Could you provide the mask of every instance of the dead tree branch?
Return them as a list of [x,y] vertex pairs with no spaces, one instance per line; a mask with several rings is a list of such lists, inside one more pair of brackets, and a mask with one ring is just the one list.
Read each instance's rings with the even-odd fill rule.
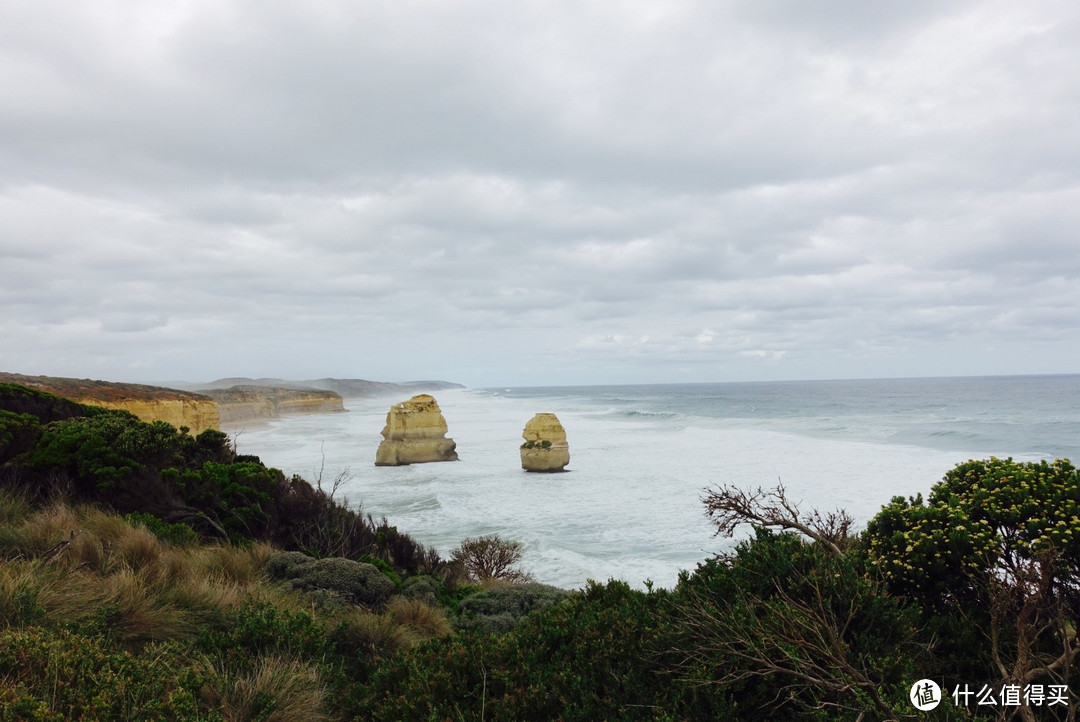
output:
[[823,515],[816,510],[807,515],[801,515],[798,504],[788,500],[783,484],[779,482],[774,489],[766,490],[759,487],[754,492],[748,492],[733,486],[725,485],[715,489],[706,489],[706,494],[702,499],[706,507],[706,514],[717,527],[716,535],[731,537],[738,526],[745,524],[796,531],[819,543],[835,555],[843,556],[841,545],[850,535],[854,521],[847,512],[840,510]]

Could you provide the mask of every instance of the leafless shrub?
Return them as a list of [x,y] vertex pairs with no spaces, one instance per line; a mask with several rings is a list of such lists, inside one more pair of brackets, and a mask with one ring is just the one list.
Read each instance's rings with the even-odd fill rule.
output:
[[745,524],[762,527],[796,531],[818,542],[835,554],[843,555],[843,548],[850,537],[854,521],[846,511],[840,510],[823,515],[815,509],[806,515],[800,513],[799,505],[790,501],[781,482],[773,489],[766,490],[759,487],[754,491],[748,492],[733,486],[726,485],[714,490],[708,490],[703,500],[707,515],[717,527],[716,535],[731,537],[738,526]]
[[520,542],[502,539],[497,534],[475,538],[466,538],[451,554],[452,561],[462,564],[469,576],[476,581],[483,583],[497,580],[515,583],[533,581],[532,575],[516,568],[522,557],[522,546]]
[[[1080,653],[1080,640],[1076,633],[1076,612],[1060,589],[1055,589],[1055,579],[1064,562],[1060,548],[1047,548],[1026,559],[1018,559],[984,579],[988,593],[990,614],[989,626],[982,630],[990,642],[991,656],[1000,679],[999,688],[1009,685],[1023,687],[1035,683],[1064,685],[1068,689],[1071,672]],[[1070,690],[1064,714],[1066,719],[1075,719],[1080,705],[1080,699]],[[1014,711],[1023,722],[1034,722],[1037,716],[1026,702]]]

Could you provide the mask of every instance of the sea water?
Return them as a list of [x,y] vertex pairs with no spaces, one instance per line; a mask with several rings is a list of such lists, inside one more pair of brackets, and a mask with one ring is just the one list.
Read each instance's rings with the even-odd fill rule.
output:
[[[650,582],[670,588],[680,571],[731,548],[736,541],[715,536],[701,500],[707,489],[724,484],[749,489],[783,484],[789,497],[806,510],[845,509],[862,526],[892,497],[925,494],[957,462],[994,456],[1025,460],[1069,458],[1080,462],[1080,375],[1049,376],[442,390],[434,393],[457,444],[460,461],[395,467],[373,466],[387,411],[398,398],[346,399],[347,413],[287,417],[231,431],[239,452],[259,455],[264,463],[329,487],[340,478],[339,497],[446,555],[465,538],[493,533],[524,544],[522,566],[542,582],[570,588],[615,577],[639,588]],[[566,429],[571,457],[567,473],[537,474],[522,471],[518,449],[524,424],[537,412],[555,412]]]

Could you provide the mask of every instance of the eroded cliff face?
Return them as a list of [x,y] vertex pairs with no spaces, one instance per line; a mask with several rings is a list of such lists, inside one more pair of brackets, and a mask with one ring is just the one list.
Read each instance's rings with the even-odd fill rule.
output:
[[421,394],[393,406],[387,414],[386,424],[381,433],[384,438],[377,449],[375,466],[391,466],[457,460],[456,443],[451,439],[445,438],[448,428],[444,417],[435,399],[427,394]]
[[220,420],[217,403],[211,398],[200,394],[154,386],[46,376],[27,376],[0,372],[0,382],[14,383],[34,388],[84,404],[129,411],[145,422],[164,421],[176,427],[186,426],[193,436],[207,429],[220,429]]
[[250,385],[210,391],[205,392],[219,404],[220,423],[224,426],[235,426],[252,421],[261,421],[287,414],[335,413],[345,411],[342,397],[335,392],[316,389],[300,389],[268,387]]
[[197,435],[207,429],[220,430],[221,426],[218,404],[212,399],[165,398],[148,400],[131,399],[121,400],[105,400],[87,397],[72,399],[84,404],[129,411],[145,422],[164,421],[178,428],[187,427],[191,435]]
[[554,413],[538,413],[527,422],[522,435],[525,441],[520,448],[521,463],[524,470],[534,472],[563,472],[570,459],[565,430]]

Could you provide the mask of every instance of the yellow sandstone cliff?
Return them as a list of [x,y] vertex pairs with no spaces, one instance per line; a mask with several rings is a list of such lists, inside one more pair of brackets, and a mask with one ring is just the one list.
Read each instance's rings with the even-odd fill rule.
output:
[[301,389],[246,385],[241,385],[219,390],[209,390],[204,392],[219,403],[220,422],[224,426],[236,426],[245,422],[260,421],[287,414],[337,413],[345,411],[342,397],[336,392],[318,389]]
[[18,384],[34,388],[84,404],[112,409],[129,411],[145,422],[164,421],[176,427],[187,427],[193,436],[207,429],[221,429],[218,403],[208,396],[179,390],[146,385],[108,382],[95,380],[40,376],[27,376],[0,372],[0,382]]

